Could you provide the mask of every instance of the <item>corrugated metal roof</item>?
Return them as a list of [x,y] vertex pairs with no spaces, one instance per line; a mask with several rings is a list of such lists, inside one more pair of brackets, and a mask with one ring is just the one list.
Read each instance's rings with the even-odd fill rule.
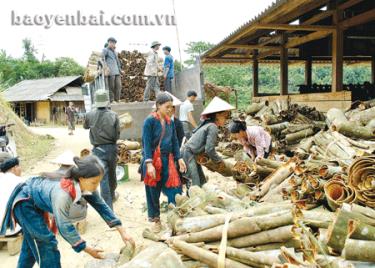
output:
[[58,92],[47,98],[50,99],[52,101],[57,101],[55,102],[64,101],[84,101],[84,98],[82,94],[68,94],[64,92]]
[[227,42],[230,38],[239,33],[253,24],[260,21],[261,19],[279,7],[289,1],[287,0],[276,0],[262,12],[250,20],[239,27],[234,31],[228,35],[219,43],[214,47],[202,55],[203,58],[209,54],[209,52],[219,47]]
[[26,80],[22,81],[15,85],[5,90],[3,95],[6,100],[10,102],[31,101],[37,101],[46,100],[55,93],[62,88],[68,85],[74,81],[81,78],[81,76],[68,76],[64,77],[60,77],[32,80]]

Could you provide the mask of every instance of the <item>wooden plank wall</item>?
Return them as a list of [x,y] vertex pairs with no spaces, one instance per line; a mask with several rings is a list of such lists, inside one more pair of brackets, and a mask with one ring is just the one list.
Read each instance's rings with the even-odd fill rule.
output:
[[290,99],[291,103],[295,103],[303,105],[307,105],[312,107],[316,107],[320,111],[327,112],[331,108],[336,107],[334,108],[346,109],[350,107],[351,103],[351,92],[347,91],[338,91],[340,92],[322,93],[301,94],[280,96],[280,95],[271,96],[253,97],[253,102],[259,102],[267,100],[270,101],[274,101],[280,99]]

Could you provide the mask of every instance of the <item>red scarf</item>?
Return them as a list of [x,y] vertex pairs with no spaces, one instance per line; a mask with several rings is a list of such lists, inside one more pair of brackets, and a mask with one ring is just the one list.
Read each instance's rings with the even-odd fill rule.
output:
[[[161,179],[162,164],[160,146],[161,141],[164,135],[164,130],[162,132],[159,143],[153,155],[153,159],[152,163],[155,169],[156,173],[155,179],[149,175],[146,169],[146,175],[144,179],[144,183],[148,186],[155,187]],[[166,183],[166,188],[174,188],[180,186],[180,179],[174,160],[173,154],[170,152],[168,160],[168,179]],[[151,115],[156,119],[160,121],[160,117],[158,113],[154,112]],[[166,124],[170,124],[171,120],[169,117],[165,117]]]

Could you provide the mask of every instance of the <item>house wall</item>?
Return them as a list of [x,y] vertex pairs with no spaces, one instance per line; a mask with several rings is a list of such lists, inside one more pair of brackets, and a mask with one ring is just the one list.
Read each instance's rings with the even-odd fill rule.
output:
[[36,120],[41,122],[44,123],[49,123],[50,121],[51,114],[50,111],[50,102],[48,101],[38,101],[40,102],[36,102]]

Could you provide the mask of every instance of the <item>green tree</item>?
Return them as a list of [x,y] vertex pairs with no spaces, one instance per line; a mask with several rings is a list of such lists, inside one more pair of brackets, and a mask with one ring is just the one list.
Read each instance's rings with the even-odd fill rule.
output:
[[3,50],[0,51],[0,85],[6,88],[15,84],[24,79],[35,79],[60,76],[81,75],[84,73],[84,67],[80,66],[74,59],[66,57],[59,58],[55,60],[47,60],[39,61],[36,56],[37,51],[30,39],[23,39],[22,44],[25,52],[21,58],[14,58],[9,55]]
[[196,60],[196,58],[201,56],[205,52],[214,47],[214,44],[208,42],[202,41],[199,41],[195,42],[190,42],[186,44],[188,49],[184,50],[188,55],[189,53],[190,58],[184,62],[187,66],[194,64]]
[[32,42],[30,39],[26,38],[22,40],[22,46],[24,50],[24,59],[30,62],[37,62],[37,58],[36,57],[37,51],[32,43]]

